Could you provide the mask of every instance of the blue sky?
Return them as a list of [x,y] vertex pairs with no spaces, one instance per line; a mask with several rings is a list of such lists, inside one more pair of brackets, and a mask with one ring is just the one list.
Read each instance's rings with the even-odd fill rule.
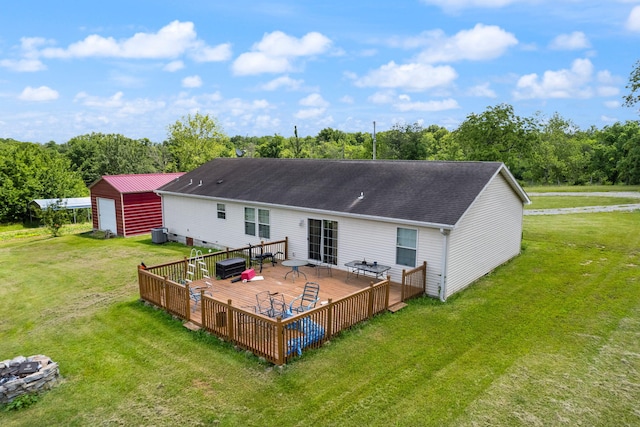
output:
[[296,125],[300,136],[315,135],[326,126],[348,132],[367,132],[387,130],[397,123],[437,124],[454,130],[470,113],[481,113],[489,107],[505,102],[514,106],[517,115],[530,117],[539,112],[548,118],[556,112],[583,128],[639,118],[638,111],[621,105],[630,73],[640,54],[640,0],[411,0],[355,2],[346,0],[253,2],[249,1],[142,0],[91,2],[29,0],[4,4],[0,13],[0,137],[37,142],[65,142],[75,136],[92,132],[113,133],[160,142],[166,139],[168,126],[188,114],[198,112],[215,116],[227,135],[292,135]]

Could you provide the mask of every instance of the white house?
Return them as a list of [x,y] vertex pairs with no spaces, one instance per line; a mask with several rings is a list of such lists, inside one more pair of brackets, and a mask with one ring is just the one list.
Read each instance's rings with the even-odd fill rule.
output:
[[520,253],[522,233],[523,206],[531,201],[504,164],[497,162],[465,162],[337,160],[236,158],[218,158],[160,187],[156,192],[162,197],[163,224],[168,230],[169,240],[205,246],[236,248],[265,241],[289,239],[289,257],[309,260],[322,260],[343,269],[346,262],[363,259],[390,266],[391,279],[399,282],[402,271],[427,262],[427,294],[445,299]]

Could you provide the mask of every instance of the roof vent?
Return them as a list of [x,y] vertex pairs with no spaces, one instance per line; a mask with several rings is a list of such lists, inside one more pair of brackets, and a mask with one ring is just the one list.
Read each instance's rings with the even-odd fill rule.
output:
[[192,185],[193,181],[191,178],[190,181],[188,185]]
[[361,192],[359,196],[358,197],[359,201],[360,200],[364,199],[364,192]]
[[219,179],[217,182],[217,184],[222,184],[223,183],[223,179]]
[[202,180],[200,180],[198,186],[202,186],[203,185]]

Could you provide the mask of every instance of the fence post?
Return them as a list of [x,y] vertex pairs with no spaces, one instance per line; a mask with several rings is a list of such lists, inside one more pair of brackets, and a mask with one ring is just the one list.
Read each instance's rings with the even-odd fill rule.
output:
[[164,275],[162,283],[161,295],[161,307],[165,308],[166,309],[168,307],[167,286],[168,277]]
[[278,351],[278,365],[283,365],[285,357],[284,330],[281,317],[276,318],[276,332]]
[[289,254],[289,249],[288,236],[285,236],[285,243],[284,252],[285,260],[288,259],[289,259],[289,257],[288,252]]
[[328,340],[329,339],[333,336],[333,317],[334,305],[332,301],[332,299],[328,299],[328,303],[327,326],[327,332],[326,336]]
[[373,312],[374,292],[374,283],[372,280],[370,283],[369,291],[368,312],[368,317],[370,320],[373,316]]
[[227,330],[228,338],[230,342],[235,342],[235,339],[233,337],[234,330],[233,323],[233,314],[232,312],[234,308],[232,306],[232,300],[228,298],[227,321]]
[[406,278],[406,269],[404,269],[402,270],[401,289],[401,301],[405,301],[405,296]]
[[189,287],[189,283],[185,283],[185,290],[187,298],[186,299],[186,320],[187,322],[191,320],[190,297],[189,299],[189,295],[190,292]]
[[427,293],[427,274],[426,276],[427,270],[427,262],[423,260],[422,280],[423,286],[423,295]]
[[387,279],[385,297],[385,310],[388,310],[389,306],[390,291],[391,283],[391,276],[389,275],[387,275]]

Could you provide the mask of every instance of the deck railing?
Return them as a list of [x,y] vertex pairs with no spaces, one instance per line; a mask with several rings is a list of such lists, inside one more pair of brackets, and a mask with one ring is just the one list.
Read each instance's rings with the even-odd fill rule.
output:
[[[288,238],[283,240],[271,242],[263,242],[259,244],[235,249],[228,249],[210,253],[203,253],[203,259],[206,264],[206,268],[211,274],[215,274],[215,267],[216,263],[222,260],[232,258],[245,258],[251,265],[251,259],[261,253],[272,252],[277,260],[283,260],[288,258]],[[182,260],[158,265],[146,268],[147,271],[151,272],[160,277],[166,277],[174,281],[179,282],[186,277],[190,260],[186,257]]]
[[[322,346],[327,340],[343,331],[388,309],[389,303],[390,279],[388,278],[366,288],[336,300],[329,300],[324,304],[303,313],[284,319],[273,319],[260,315],[241,307],[235,307],[231,300],[223,302],[201,292],[201,327],[213,334],[246,349],[276,365],[281,365],[305,351]],[[189,321],[191,312],[188,285],[183,285],[168,278],[159,276],[150,269],[139,268],[138,273],[141,299],[164,309],[177,317]]]
[[426,282],[427,264],[425,260],[422,265],[408,271],[404,270],[402,271],[401,292],[401,301],[416,297],[426,295]]

